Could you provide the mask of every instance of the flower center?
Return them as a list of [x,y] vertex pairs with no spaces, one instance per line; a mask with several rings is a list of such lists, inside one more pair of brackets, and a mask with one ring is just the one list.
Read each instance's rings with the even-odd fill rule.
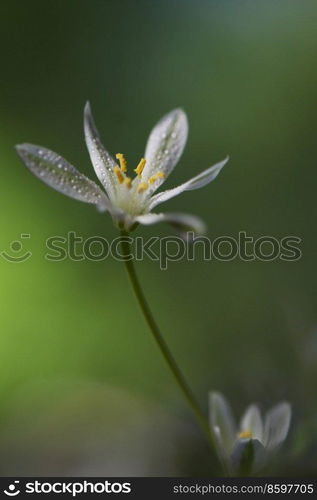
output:
[[239,433],[238,433],[237,437],[240,439],[245,439],[252,438],[252,434],[251,430],[247,429],[248,430],[243,431]]
[[[137,188],[137,193],[141,194],[146,191],[149,187],[149,185],[154,184],[157,180],[165,177],[164,173],[159,171],[148,179],[147,181],[142,180],[142,175],[146,162],[146,160],[142,157],[137,166],[134,170],[136,177],[139,181]],[[122,153],[117,153],[116,156],[120,166],[116,165],[113,169],[117,179],[118,184],[126,186],[127,189],[130,190],[132,186],[132,178],[126,175],[127,169],[127,161]]]

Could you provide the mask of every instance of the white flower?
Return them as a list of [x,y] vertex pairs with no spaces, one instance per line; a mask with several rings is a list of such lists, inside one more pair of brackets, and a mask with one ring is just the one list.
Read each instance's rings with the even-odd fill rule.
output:
[[188,181],[172,189],[155,194],[157,190],[162,184],[174,168],[182,153],[187,139],[188,127],[186,114],[181,109],[177,109],[164,116],[156,125],[150,135],[146,146],[145,155],[134,170],[136,176],[132,179],[128,174],[126,161],[122,153],[116,155],[117,163],[103,146],[93,120],[89,103],[87,103],[84,113],[84,127],[86,143],[96,174],[103,187],[103,190],[92,181],[78,171],[62,157],[46,148],[30,144],[24,144],[16,146],[17,152],[29,170],[47,184],[62,193],[81,201],[94,204],[102,211],[108,211],[111,215],[115,224],[120,228],[130,231],[139,223],[147,225],[165,221],[184,231],[204,232],[205,227],[201,220],[194,216],[181,213],[152,213],[153,209],[161,203],[185,191],[197,189],[206,185],[214,179],[228,160],[228,158],[204,171]]
[[237,426],[233,416],[232,411],[228,403],[221,393],[211,392],[209,396],[209,415],[211,431],[213,432],[220,454],[230,469],[237,471],[243,466],[247,465],[250,470],[256,470],[262,465],[268,452],[279,446],[285,439],[288,433],[291,417],[291,408],[289,402],[281,402],[268,411],[263,419],[257,405],[253,404],[248,407],[242,417],[239,425]]

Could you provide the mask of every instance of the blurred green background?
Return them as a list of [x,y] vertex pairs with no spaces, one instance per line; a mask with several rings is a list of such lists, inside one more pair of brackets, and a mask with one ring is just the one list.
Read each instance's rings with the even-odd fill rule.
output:
[[[34,256],[22,264],[11,263],[0,257],[1,288],[0,379],[0,475],[217,475],[221,473],[153,342],[135,303],[122,263],[109,259],[102,262],[45,261],[45,238],[73,231],[84,237],[100,235],[110,239],[118,235],[109,217],[48,188],[26,170],[12,149],[15,143],[30,142],[54,149],[94,180],[94,174],[83,139],[82,114],[85,102],[89,98],[103,141],[112,153],[124,152],[131,166],[142,156],[149,130],[162,115],[180,105],[189,114],[190,136],[182,160],[166,184],[176,185],[230,154],[230,161],[216,181],[202,190],[186,193],[162,206],[163,211],[183,211],[200,215],[208,224],[210,238],[225,235],[236,237],[241,230],[254,237],[295,235],[302,238],[302,258],[296,262],[244,262],[237,259],[227,262],[195,260],[171,263],[167,271],[161,271],[157,263],[146,260],[136,266],[159,325],[206,412],[208,390],[221,390],[232,402],[237,418],[248,403],[256,400],[264,411],[283,398],[291,402],[293,409],[292,427],[286,443],[263,474],[299,475],[316,473],[316,424],[317,330],[315,261],[316,257],[316,45],[317,3],[313,0],[109,0],[3,1],[0,8],[1,77],[0,81],[1,251],[12,252],[9,245],[24,233],[32,234],[23,244]],[[173,234],[167,226],[138,229],[138,236]]]

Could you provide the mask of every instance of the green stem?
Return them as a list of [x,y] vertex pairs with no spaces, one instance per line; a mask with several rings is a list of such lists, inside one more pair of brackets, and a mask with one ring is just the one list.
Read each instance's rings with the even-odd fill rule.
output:
[[133,289],[144,317],[148,325],[156,343],[171,371],[180,389],[188,403],[194,413],[199,425],[207,438],[209,444],[216,452],[219,460],[225,472],[227,473],[227,469],[223,461],[218,452],[214,438],[209,427],[208,421],[202,412],[198,404],[177,363],[161,333],[154,319],[135,271],[133,260],[133,256],[131,252],[131,246],[129,234],[122,230],[121,235],[122,236],[121,243],[122,251],[126,267],[130,280]]

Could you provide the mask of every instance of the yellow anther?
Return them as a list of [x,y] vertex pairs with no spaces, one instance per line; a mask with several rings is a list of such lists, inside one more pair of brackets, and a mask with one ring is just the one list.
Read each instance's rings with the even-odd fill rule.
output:
[[142,157],[139,163],[136,168],[135,170],[134,168],[135,173],[140,177],[141,177],[141,175],[145,166],[146,162],[147,161],[143,158]]
[[121,169],[117,166],[116,165],[113,169],[113,171],[116,175],[117,179],[120,185],[121,184],[124,182],[124,176]]
[[249,430],[245,430],[247,431],[243,431],[239,433],[238,434],[238,438],[243,439],[253,438],[252,437],[252,432]]
[[162,172],[157,172],[157,173],[149,178],[148,182],[151,184],[152,184],[157,180],[161,178],[164,178],[165,176],[166,175]]
[[141,182],[138,187],[137,191],[139,192],[137,193],[141,193],[145,191],[148,187],[148,183],[146,182]]
[[126,177],[124,180],[124,184],[126,185],[128,189],[131,189],[132,181],[133,180],[129,177]]
[[122,172],[126,172],[127,170],[127,162],[123,154],[117,152],[116,157],[119,161],[120,165],[120,168]]

